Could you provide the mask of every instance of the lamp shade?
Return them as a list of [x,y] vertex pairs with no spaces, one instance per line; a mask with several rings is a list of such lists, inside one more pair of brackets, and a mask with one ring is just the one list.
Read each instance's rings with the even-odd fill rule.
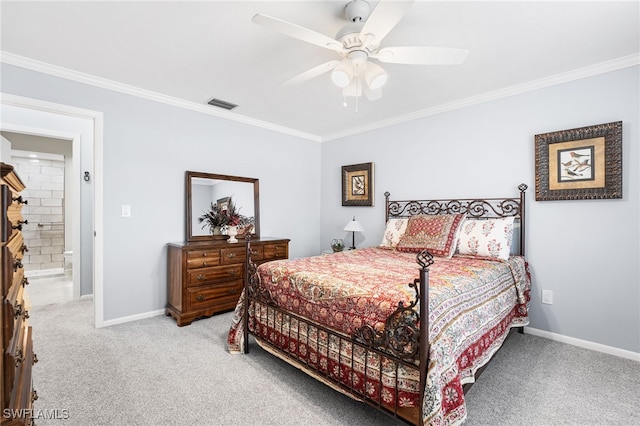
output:
[[351,64],[348,59],[343,59],[334,69],[331,74],[331,78],[335,85],[342,88],[349,86],[353,77],[353,69]]
[[373,90],[381,88],[385,84],[387,80],[387,74],[382,67],[374,63],[369,62],[365,71],[365,80],[369,88]]
[[352,232],[364,232],[364,230],[360,223],[354,219],[354,220],[349,221],[345,226],[343,230],[345,231]]

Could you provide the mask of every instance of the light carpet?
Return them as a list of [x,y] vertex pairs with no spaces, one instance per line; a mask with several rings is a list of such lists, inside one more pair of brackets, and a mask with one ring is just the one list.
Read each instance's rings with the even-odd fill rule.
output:
[[[228,313],[197,321],[188,326],[178,327],[172,318],[161,316],[95,330],[92,324],[93,309],[91,300],[33,307],[30,321],[34,328],[34,347],[40,361],[34,366],[33,381],[39,397],[35,404],[38,426],[145,425],[398,425],[402,423],[328,388],[253,344],[249,355],[230,355],[226,350],[226,338],[232,314]],[[468,425],[625,425],[640,424],[640,364],[630,360],[594,352],[534,336],[513,333],[511,337],[467,395]]]

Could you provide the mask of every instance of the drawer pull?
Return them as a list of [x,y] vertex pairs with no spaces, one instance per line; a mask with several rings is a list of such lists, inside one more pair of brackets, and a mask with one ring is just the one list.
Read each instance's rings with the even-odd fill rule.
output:
[[15,259],[14,262],[14,272],[17,272],[18,269],[23,267],[23,265],[19,259]]
[[208,266],[206,262],[203,262],[202,265],[203,267],[207,267]]
[[236,270],[233,270],[229,271],[229,274],[230,276],[234,276],[238,274],[238,271]]
[[24,355],[23,354],[22,349],[18,349],[16,352],[15,366],[17,367],[21,364],[24,359]]
[[38,395],[36,390],[34,389],[32,392],[32,403],[37,400],[38,400]]
[[258,251],[256,250],[251,250],[251,255],[257,255],[258,253]]
[[15,312],[14,314],[14,318],[16,319],[23,314],[23,308],[21,304],[16,304],[14,307]]
[[29,314],[27,310],[25,310],[23,314],[23,319],[26,320],[30,318]]
[[229,294],[235,294],[239,291],[236,289],[230,289],[226,292]]
[[24,243],[20,249],[20,251],[21,251],[23,255],[24,253],[29,251],[26,245]]
[[33,364],[34,364],[38,363],[39,359],[38,361],[37,354],[34,353],[33,356]]
[[22,282],[23,287],[30,284],[29,283],[29,282],[27,277],[23,277]]
[[28,224],[28,220],[21,221],[19,220],[17,225],[12,226],[13,229],[17,229],[21,231],[22,229],[22,225],[25,224],[25,225]]
[[196,300],[201,301],[205,300],[205,296],[203,295],[198,295],[197,297],[196,295]]
[[234,253],[228,253],[227,256],[229,258],[233,258],[237,255]]
[[205,279],[205,275],[201,274],[198,274],[196,277],[197,280],[201,281]]
[[22,196],[17,196],[19,197],[12,198],[12,200],[21,204],[28,204],[28,200],[22,198]]

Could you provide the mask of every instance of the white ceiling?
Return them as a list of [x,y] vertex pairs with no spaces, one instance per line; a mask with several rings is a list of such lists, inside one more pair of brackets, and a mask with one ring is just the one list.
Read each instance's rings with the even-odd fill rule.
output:
[[469,49],[469,59],[462,65],[444,66],[381,64],[390,75],[381,99],[371,102],[361,97],[356,113],[353,100],[345,109],[340,89],[331,83],[329,73],[294,87],[281,87],[281,83],[314,66],[338,57],[335,52],[272,32],[251,22],[252,15],[261,13],[292,22],[333,37],[344,24],[344,1],[208,1],[186,2],[147,1],[137,2],[1,1],[1,45],[4,61],[10,63],[26,58],[121,83],[201,106],[213,97],[240,105],[230,113],[214,108],[216,114],[239,116],[241,120],[270,123],[321,141],[484,100],[639,63],[640,51],[640,3],[636,1],[546,1],[417,1],[401,21],[382,42],[381,46],[439,46]]

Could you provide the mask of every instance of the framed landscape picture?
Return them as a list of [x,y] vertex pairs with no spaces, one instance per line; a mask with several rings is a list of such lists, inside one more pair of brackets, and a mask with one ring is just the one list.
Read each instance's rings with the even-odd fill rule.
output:
[[613,122],[598,125],[536,135],[535,146],[536,201],[561,200],[607,199],[622,198],[622,122]]

